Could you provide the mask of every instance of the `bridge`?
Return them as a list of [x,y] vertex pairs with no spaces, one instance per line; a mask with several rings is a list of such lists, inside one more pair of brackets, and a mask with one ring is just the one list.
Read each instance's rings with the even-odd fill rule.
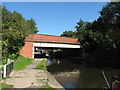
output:
[[21,55],[25,57],[32,58],[36,57],[35,56],[35,54],[39,54],[42,53],[42,49],[79,49],[80,47],[80,45],[78,39],[65,37],[57,36],[48,35],[38,34],[30,34],[29,36],[25,38],[24,43],[25,41],[25,44],[21,51],[20,52]]

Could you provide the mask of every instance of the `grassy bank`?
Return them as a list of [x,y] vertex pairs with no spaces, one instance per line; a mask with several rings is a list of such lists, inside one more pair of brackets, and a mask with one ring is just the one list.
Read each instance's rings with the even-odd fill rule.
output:
[[51,90],[58,90],[56,88],[52,88],[52,87],[48,85],[49,86],[47,86],[40,88],[36,89],[39,90],[48,90],[46,89]]
[[14,70],[22,70],[23,69],[34,61],[34,59],[30,59],[22,56],[19,56],[14,62]]
[[47,70],[46,60],[47,61],[46,59],[43,59],[36,67],[35,69],[46,70]]
[[5,88],[13,88],[13,85],[9,85],[5,83],[1,83],[0,85],[0,89]]

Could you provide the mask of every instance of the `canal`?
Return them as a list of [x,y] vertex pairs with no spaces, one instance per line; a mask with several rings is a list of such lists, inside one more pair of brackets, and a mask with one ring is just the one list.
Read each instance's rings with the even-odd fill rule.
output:
[[[102,88],[111,86],[111,84],[112,80],[111,82],[113,76],[120,76],[120,70],[108,68],[107,67],[103,69],[104,68],[99,68],[95,66],[92,66],[94,67],[88,65],[84,62],[80,62],[80,59],[79,61],[75,60],[65,59],[60,59],[48,58],[47,64],[47,68],[48,70],[55,78],[65,89],[70,88],[74,89],[77,88]],[[106,76],[106,81],[105,79]]]

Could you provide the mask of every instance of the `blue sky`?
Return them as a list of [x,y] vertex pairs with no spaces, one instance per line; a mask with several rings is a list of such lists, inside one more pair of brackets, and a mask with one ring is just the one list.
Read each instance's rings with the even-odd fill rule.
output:
[[59,36],[61,34],[65,31],[68,30],[73,30],[74,32],[75,28],[73,28],[77,25],[76,23],[81,19],[85,21],[93,21],[97,19],[100,15],[98,12],[102,9],[102,7],[106,5],[107,2],[15,2],[5,2],[1,4],[4,5],[5,5],[7,9],[13,12],[14,11],[16,11],[22,14],[25,19],[28,19],[33,18],[35,20],[39,31],[38,34],[44,34],[55,35]]

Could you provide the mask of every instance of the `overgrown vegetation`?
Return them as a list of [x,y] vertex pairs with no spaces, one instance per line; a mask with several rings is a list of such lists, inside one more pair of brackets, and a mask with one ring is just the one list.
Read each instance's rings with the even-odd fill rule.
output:
[[11,78],[11,76],[7,75],[6,78],[7,79]]
[[13,88],[13,85],[9,85],[5,83],[1,83],[0,85],[0,89],[5,88]]
[[2,6],[2,52],[3,60],[7,60],[8,58],[12,59],[16,59],[19,55],[19,51],[20,51],[24,44],[24,40],[26,36],[27,37],[29,34],[33,34],[38,32],[37,27],[36,29],[36,24],[34,20],[32,18],[29,20],[24,19],[22,15],[19,13],[15,11],[13,12],[8,11],[5,6]]
[[[72,37],[79,38],[80,40],[80,45],[82,46],[84,54],[84,56],[90,55],[92,53],[103,50],[112,50],[113,52],[113,48],[115,50],[119,49],[120,51],[120,2],[109,2],[111,3],[107,3],[107,5],[105,5],[99,13],[100,13],[100,15],[98,19],[92,22],[87,22],[86,20],[86,22],[80,19],[81,20],[77,23],[76,30],[74,31],[68,31],[62,32],[64,33],[60,35],[63,36],[68,37]],[[119,52],[115,51],[117,55],[118,53],[119,55]],[[119,56],[118,54],[117,58]]]
[[44,59],[36,66],[35,70],[36,69],[45,70],[47,70],[47,66],[46,61],[48,60]]
[[51,90],[58,90],[56,88],[52,88],[52,87],[48,85],[49,86],[42,87],[44,88],[39,88],[38,90],[48,89]]
[[22,56],[19,56],[14,62],[14,70],[22,70],[23,69],[34,61],[34,59],[30,59]]

